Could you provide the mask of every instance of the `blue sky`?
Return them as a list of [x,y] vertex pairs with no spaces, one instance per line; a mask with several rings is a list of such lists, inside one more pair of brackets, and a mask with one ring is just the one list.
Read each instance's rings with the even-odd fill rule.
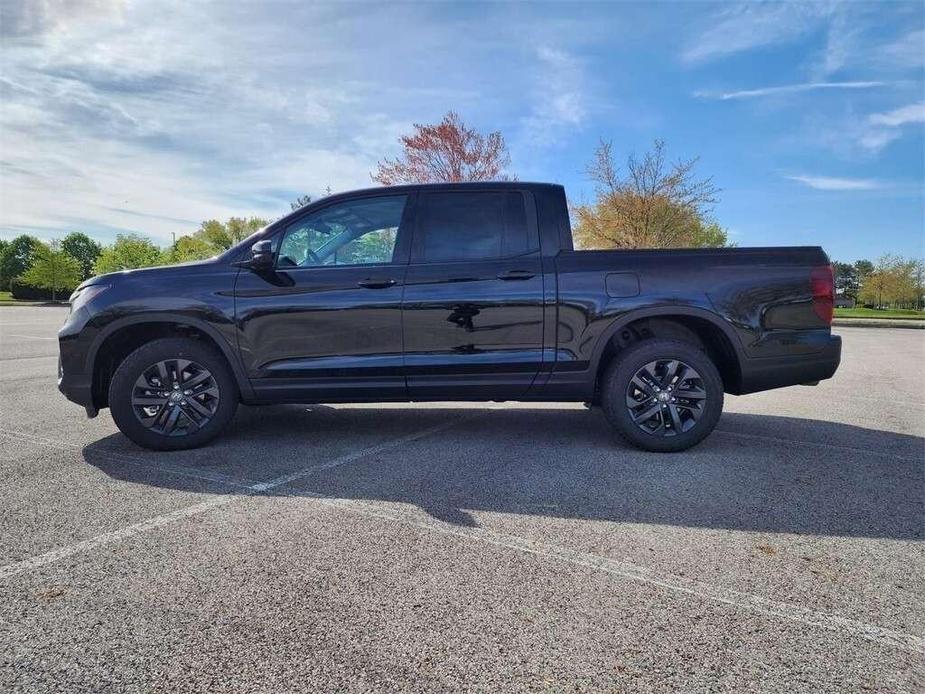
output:
[[700,174],[713,176],[722,193],[714,214],[740,245],[822,244],[834,259],[852,260],[890,252],[922,257],[925,234],[925,11],[921,2],[744,4],[679,3],[335,4],[70,0],[3,0],[0,132],[0,238],[25,232],[49,239],[80,229],[106,242],[122,231],[141,232],[165,244],[172,234],[192,233],[202,219],[248,214],[278,217],[296,195],[369,186],[376,160],[397,153],[397,138],[415,122],[434,122],[451,108],[480,130],[502,130],[509,144],[514,172],[522,179],[562,182],[575,202],[590,200],[594,189],[582,172],[600,138],[611,140],[621,157],[663,138],[672,157],[700,156]]

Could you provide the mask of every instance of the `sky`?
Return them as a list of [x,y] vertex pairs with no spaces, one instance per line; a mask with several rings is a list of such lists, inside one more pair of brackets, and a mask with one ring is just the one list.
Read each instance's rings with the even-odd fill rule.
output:
[[700,157],[697,172],[722,189],[713,213],[738,245],[822,245],[833,259],[848,261],[891,253],[922,257],[925,242],[925,4],[917,2],[722,3],[343,3],[74,0],[0,0],[0,239],[27,233],[49,240],[79,230],[108,243],[119,233],[137,232],[166,245],[174,234],[193,233],[204,219],[256,215],[277,219],[298,195],[370,187],[377,160],[399,153],[398,138],[416,123],[434,123],[453,109],[472,127],[504,134],[518,178],[563,183],[573,203],[592,201],[595,188],[584,172],[600,139],[611,141],[619,158],[648,150],[655,138],[665,140],[670,158]]

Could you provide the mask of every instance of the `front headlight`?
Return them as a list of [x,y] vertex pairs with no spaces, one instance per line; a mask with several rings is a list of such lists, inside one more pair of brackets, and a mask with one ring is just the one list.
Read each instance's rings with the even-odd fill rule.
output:
[[75,290],[69,299],[72,312],[87,304],[91,300],[109,288],[111,285],[101,285],[90,285],[83,288]]

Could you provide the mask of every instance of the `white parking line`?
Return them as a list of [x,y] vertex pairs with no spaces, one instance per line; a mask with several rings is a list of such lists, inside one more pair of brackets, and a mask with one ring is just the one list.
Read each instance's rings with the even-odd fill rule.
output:
[[0,383],[19,383],[31,381],[50,381],[54,384],[57,380],[57,373],[53,372],[42,373],[38,375],[15,378],[6,377],[4,373],[0,372]]
[[[152,471],[210,482],[214,482],[245,489],[257,483],[256,480],[230,476],[211,471],[205,471],[200,468],[189,468],[161,462],[156,462],[151,459],[134,456],[117,451],[104,449],[98,451],[105,457],[112,458],[121,462],[146,468]],[[58,450],[79,450],[80,446],[10,430],[0,430],[0,437],[17,438]]]
[[0,567],[0,580],[51,564],[76,554],[92,550],[186,518],[206,512],[214,508],[230,503],[237,497],[221,496],[168,513],[159,515],[138,523],[79,542],[61,547],[37,556]]
[[[463,528],[368,502],[341,499],[296,489],[290,494],[279,495],[309,498],[327,505],[472,541],[486,543],[581,567],[597,570],[621,578],[761,613],[765,615],[854,636],[902,650],[919,653],[925,651],[925,640],[914,635],[724,587],[654,570],[647,567],[518,537],[484,528]],[[321,471],[335,468],[425,437],[479,416],[471,415],[404,436],[263,482],[242,486],[230,479],[209,479],[243,489],[238,496],[220,496],[24,560],[0,567],[0,579],[43,567],[82,552],[90,552],[100,547],[120,541],[294,482]],[[19,434],[23,438],[47,445],[59,445],[54,440]],[[142,460],[114,452],[114,456],[133,463]],[[0,432],[15,437],[18,433]]]
[[87,552],[208,511],[269,490],[308,476],[316,472],[341,466],[371,455],[391,449],[444,430],[473,418],[478,415],[466,416],[370,447],[341,456],[322,464],[311,466],[269,481],[247,486],[236,496],[222,496],[198,503],[188,507],[153,517],[135,524],[41,554],[31,558],[0,566],[0,580],[49,565],[76,554]]
[[770,616],[852,635],[905,651],[925,652],[925,640],[917,636],[820,611],[814,610],[717,585],[695,581],[684,577],[657,571],[647,567],[518,537],[484,528],[463,528],[362,501],[338,499],[309,492],[299,492],[295,495],[309,497],[326,504],[393,521],[413,525],[424,529],[473,541],[483,542],[579,566],[601,571],[611,575],[761,613]]
[[0,358],[0,361],[17,361],[21,360],[42,359],[57,359],[59,355],[55,354],[49,355],[37,355],[33,356],[11,357],[6,357]]
[[58,337],[46,337],[29,335],[8,333],[6,337],[13,337],[29,339],[42,340],[58,340]]

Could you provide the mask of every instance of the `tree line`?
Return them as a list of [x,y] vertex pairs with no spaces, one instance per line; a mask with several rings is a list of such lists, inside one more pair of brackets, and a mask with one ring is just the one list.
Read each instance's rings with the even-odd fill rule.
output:
[[864,259],[851,263],[833,261],[833,268],[837,295],[842,296],[864,306],[878,308],[912,309],[921,310],[925,307],[925,259],[910,259],[891,254],[882,255],[876,262]]
[[151,239],[139,234],[120,234],[112,244],[103,246],[82,232],[74,232],[61,239],[46,243],[30,235],[21,235],[8,242],[0,239],[0,287],[11,292],[15,298],[56,300],[68,294],[83,281],[93,276],[123,270],[174,264],[204,259],[217,255],[268,224],[268,220],[257,217],[244,218],[232,217],[224,223],[214,219],[203,222],[194,234],[181,236],[167,248],[158,247]]
[[[717,247],[730,246],[729,235],[712,213],[721,192],[710,178],[697,174],[698,158],[670,161],[665,143],[659,139],[642,155],[630,154],[619,165],[611,142],[601,139],[585,172],[594,185],[594,199],[570,205],[576,247],[586,249]],[[179,237],[167,248],[160,248],[148,238],[137,234],[118,235],[113,244],[103,246],[78,231],[50,244],[24,234],[8,242],[0,241],[0,286],[12,290],[45,292],[55,297],[73,289],[80,282],[95,274],[203,259],[220,253],[267,224],[266,219],[233,217],[225,222],[207,220],[193,233]],[[400,138],[400,155],[379,161],[371,179],[385,186],[411,183],[516,180],[503,135],[498,131],[484,134],[466,125],[455,112],[449,112],[436,124],[414,124],[412,132]],[[886,255],[875,264],[865,260],[854,264],[836,263],[836,282],[841,294],[870,305],[921,304],[922,263]],[[311,202],[307,194],[290,203],[293,211]]]

